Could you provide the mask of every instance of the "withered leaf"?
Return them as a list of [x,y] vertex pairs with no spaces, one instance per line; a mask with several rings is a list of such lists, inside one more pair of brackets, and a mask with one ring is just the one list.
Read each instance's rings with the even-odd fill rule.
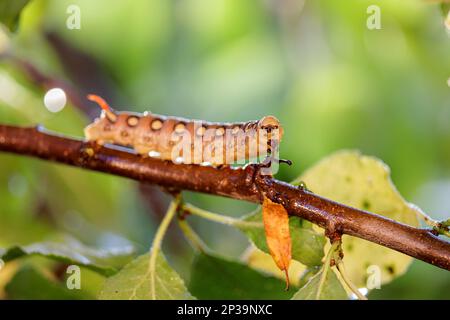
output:
[[280,270],[285,271],[286,276],[287,289],[289,286],[288,271],[291,259],[291,239],[289,227],[289,217],[287,212],[283,206],[272,201],[265,197],[263,203],[262,209],[263,221],[265,230],[267,245],[274,261]]

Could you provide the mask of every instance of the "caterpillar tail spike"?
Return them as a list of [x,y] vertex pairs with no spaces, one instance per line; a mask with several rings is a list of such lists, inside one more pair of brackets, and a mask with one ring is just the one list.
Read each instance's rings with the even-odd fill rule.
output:
[[97,95],[93,94],[87,94],[87,99],[98,104],[105,114],[105,115],[110,121],[114,122],[117,120],[117,116],[115,112],[103,98]]

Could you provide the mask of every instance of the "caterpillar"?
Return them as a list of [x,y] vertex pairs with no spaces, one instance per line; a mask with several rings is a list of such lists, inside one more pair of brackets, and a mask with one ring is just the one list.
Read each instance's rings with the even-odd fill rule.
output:
[[241,164],[254,159],[260,163],[277,153],[283,132],[281,125],[277,118],[273,116],[266,116],[259,120],[234,123],[210,122],[199,120],[192,120],[179,117],[165,116],[151,113],[119,112],[112,109],[105,100],[98,96],[90,94],[86,97],[100,106],[102,111],[99,117],[86,127],[84,131],[86,139],[101,144],[109,143],[132,148],[139,154],[185,164],[208,164],[214,166]]

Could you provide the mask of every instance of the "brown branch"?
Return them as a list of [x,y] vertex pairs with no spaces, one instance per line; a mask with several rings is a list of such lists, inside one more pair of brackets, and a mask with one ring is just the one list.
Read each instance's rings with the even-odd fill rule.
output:
[[38,128],[23,128],[4,125],[0,125],[0,150],[40,158],[96,171],[104,172],[162,186],[171,189],[188,190],[218,195],[252,202],[261,203],[264,195],[285,207],[289,213],[310,221],[324,228],[330,238],[346,234],[373,242],[395,250],[445,269],[450,270],[450,243],[435,236],[430,230],[414,228],[375,214],[349,207],[321,197],[306,190],[266,176],[258,175],[256,167],[251,165],[244,168],[217,168],[193,165],[181,165],[166,161],[143,157],[128,151],[116,148],[99,146],[97,144],[55,135]]

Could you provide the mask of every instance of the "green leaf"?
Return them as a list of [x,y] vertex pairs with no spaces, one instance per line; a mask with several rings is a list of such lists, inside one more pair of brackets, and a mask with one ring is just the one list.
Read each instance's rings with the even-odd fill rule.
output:
[[[138,257],[124,267],[120,272],[106,280],[103,288],[99,295],[99,299],[106,300],[151,300],[153,295],[151,291],[150,281],[149,262],[150,254],[148,253]],[[161,252],[157,257],[156,262],[156,272],[155,295],[157,300],[171,300],[194,299],[186,288],[183,280],[170,266]]]
[[0,21],[10,29],[10,31],[16,31],[21,13],[24,8],[29,2],[29,0],[0,0]]
[[328,269],[322,284],[321,283],[321,279],[324,271],[322,267],[322,270],[312,277],[292,298],[294,300],[343,300],[349,299],[348,298],[347,294],[334,272],[330,269]]
[[70,290],[61,283],[51,280],[35,269],[30,266],[25,266],[20,269],[6,286],[5,289],[8,299],[23,300],[69,300],[91,299],[91,297],[85,293],[75,289],[74,290]]
[[[415,206],[405,201],[396,189],[390,178],[390,170],[382,161],[373,157],[365,156],[355,151],[340,151],[324,159],[304,173],[298,180],[304,181],[310,190],[322,196],[350,206],[375,213],[414,227],[418,226],[417,214],[419,209]],[[347,273],[355,286],[362,287],[366,285],[366,279],[369,275],[367,271],[368,267],[373,265],[380,268],[382,283],[386,283],[404,273],[412,261],[410,257],[379,245],[360,239],[344,235],[343,240],[344,261]]]
[[134,255],[134,249],[129,247],[114,249],[96,249],[88,247],[77,241],[71,238],[66,238],[61,242],[51,241],[36,243],[24,246],[13,246],[6,249],[0,250],[0,257],[6,262],[29,255],[38,255],[66,263],[85,267],[106,276],[110,276],[117,273],[119,267],[128,262]]
[[[326,240],[324,236],[312,229],[311,225],[297,217],[290,217],[289,220],[290,231],[292,242],[292,258],[308,266],[316,266],[321,265],[321,261],[324,255],[324,247]],[[241,231],[243,231],[259,249],[267,253],[269,253],[266,240],[264,228],[240,227]],[[246,221],[255,221],[262,222],[262,215],[261,211],[256,211],[243,218]]]
[[196,257],[191,269],[192,271],[189,285],[189,289],[198,299],[287,299],[291,297],[295,287],[285,292],[285,283],[281,280],[261,273],[241,263],[213,255],[201,253]]
[[321,271],[322,268],[317,266],[315,266],[307,269],[301,274],[298,285],[300,286],[298,287],[303,287],[311,278]]
[[444,17],[448,17],[447,16],[450,12],[450,3],[448,2],[442,2],[440,6],[441,8],[442,14]]

